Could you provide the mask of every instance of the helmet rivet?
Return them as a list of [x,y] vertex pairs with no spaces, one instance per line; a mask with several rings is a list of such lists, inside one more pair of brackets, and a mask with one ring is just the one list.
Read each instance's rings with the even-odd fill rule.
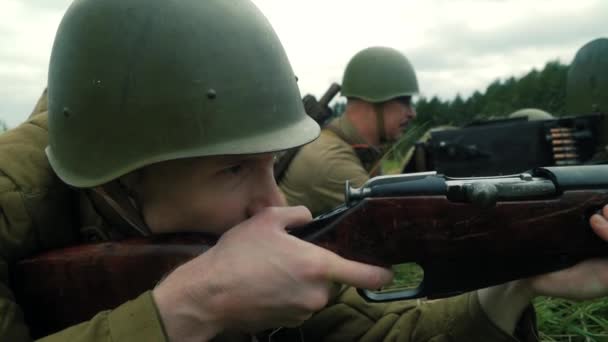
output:
[[65,107],[63,109],[63,114],[65,118],[66,116],[66,118],[70,116],[70,112],[69,108]]
[[207,92],[207,97],[210,99],[215,99],[217,95],[215,90],[213,89],[209,89]]

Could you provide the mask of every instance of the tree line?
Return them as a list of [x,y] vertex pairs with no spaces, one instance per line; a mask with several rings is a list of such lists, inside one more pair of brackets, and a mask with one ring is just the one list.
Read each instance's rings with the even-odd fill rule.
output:
[[561,116],[566,115],[565,108],[566,82],[568,66],[556,61],[547,63],[541,71],[533,70],[520,78],[511,77],[504,80],[497,79],[489,85],[484,92],[475,91],[471,96],[465,99],[458,95],[451,101],[443,101],[436,97],[429,99],[421,98],[416,102],[418,116],[416,120],[420,124],[425,124],[431,127],[442,125],[448,125],[461,126],[472,122],[504,117],[517,110],[525,108],[536,108],[544,110],[555,116]]
[[[565,108],[566,81],[568,66],[556,61],[551,61],[546,64],[542,70],[533,70],[520,78],[512,77],[503,80],[498,79],[491,83],[483,92],[475,91],[471,96],[464,98],[458,94],[451,100],[443,100],[435,96],[431,98],[420,97],[416,102],[417,117],[413,124],[417,126],[432,127],[444,125],[461,126],[474,122],[504,117],[517,110],[525,108],[536,108],[544,110],[555,116],[561,116],[566,115]],[[346,103],[342,100],[335,103],[332,107],[337,116],[345,110]]]

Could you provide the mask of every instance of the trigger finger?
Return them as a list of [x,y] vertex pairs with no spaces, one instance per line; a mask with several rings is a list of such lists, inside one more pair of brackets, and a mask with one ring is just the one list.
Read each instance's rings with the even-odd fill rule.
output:
[[608,241],[608,222],[603,216],[596,214],[591,217],[590,220],[591,225],[595,233],[605,240]]
[[393,274],[391,270],[384,268],[349,260],[337,256],[333,258],[329,270],[330,274],[328,275],[330,280],[359,288],[374,290],[378,289],[385,285],[389,284],[393,278]]

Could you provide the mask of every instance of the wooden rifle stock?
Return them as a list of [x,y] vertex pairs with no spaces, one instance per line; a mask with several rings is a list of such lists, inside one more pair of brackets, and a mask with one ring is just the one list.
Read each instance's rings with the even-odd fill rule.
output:
[[[381,301],[422,297],[443,297],[563,268],[588,258],[608,255],[608,244],[593,233],[587,219],[608,202],[608,165],[541,168],[531,173],[507,177],[467,178],[453,179],[430,173],[371,178],[362,188],[346,190],[347,204],[331,212],[320,216],[307,225],[292,229],[291,233],[351,259],[379,265],[415,262],[424,269],[424,282],[415,290],[381,293],[359,292],[369,300]],[[184,234],[86,245],[51,252],[19,262],[11,273],[18,302],[25,311],[27,321],[35,336],[41,336],[92,317],[98,311],[112,308],[154,287],[162,277],[180,264],[207,250],[216,241],[204,235]]]
[[121,241],[86,244],[48,252],[19,262],[11,273],[11,282],[18,302],[24,311],[26,321],[34,338],[38,338],[91,318],[100,311],[114,308],[146,291],[151,289],[168,273],[181,264],[204,252],[215,243],[215,239],[205,235],[187,234],[179,235],[160,235],[147,238],[135,238]]

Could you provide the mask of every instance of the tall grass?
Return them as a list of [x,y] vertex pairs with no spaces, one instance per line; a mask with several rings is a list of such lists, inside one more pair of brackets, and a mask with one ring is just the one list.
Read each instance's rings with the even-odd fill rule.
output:
[[608,341],[608,298],[592,301],[576,302],[560,299],[542,297],[536,299],[534,303],[537,313],[538,326],[542,341],[580,341],[589,342],[593,341],[602,342]]
[[[608,342],[608,298],[591,301],[576,302],[548,297],[539,297],[533,302],[537,313],[537,321],[541,341],[554,342]],[[395,282],[386,289],[409,288],[417,286],[423,274],[419,268],[410,264],[404,264],[393,267],[395,274]]]

